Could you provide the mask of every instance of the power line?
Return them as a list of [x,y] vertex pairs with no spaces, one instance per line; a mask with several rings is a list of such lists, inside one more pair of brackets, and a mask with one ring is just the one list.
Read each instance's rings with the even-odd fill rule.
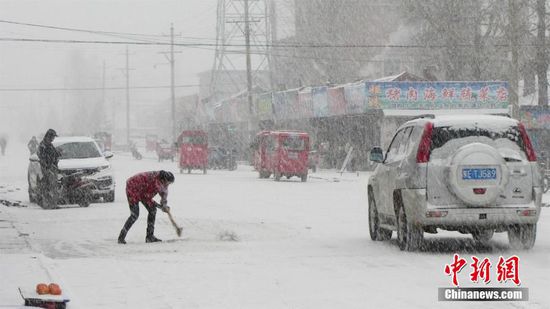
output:
[[[293,43],[291,44],[250,44],[251,47],[289,48],[408,48],[423,49],[444,48],[479,47],[475,44],[455,44],[451,45],[447,44],[443,45],[407,45],[385,44],[305,44]],[[148,41],[144,42],[118,41],[88,40],[56,39],[42,39],[20,38],[10,38],[2,37],[0,41],[9,42],[31,42],[54,43],[85,44],[102,44],[125,45],[163,46],[170,46],[169,42]],[[189,47],[213,47],[217,46],[234,47],[246,47],[246,44],[227,44],[205,43],[197,43],[190,42],[186,43],[174,43],[174,46]],[[510,44],[491,44],[485,46],[498,47],[510,47]],[[520,44],[517,46],[526,47],[535,47],[539,45],[535,44]]]
[[[97,91],[105,89],[106,90],[125,90],[126,87],[80,87],[76,88],[0,88],[0,92],[25,92],[46,91]],[[171,88],[171,86],[138,86],[128,87],[131,89],[162,89]],[[188,88],[199,87],[199,84],[185,84],[181,85],[175,85],[174,88]]]
[[[80,32],[94,34],[111,36],[124,37],[129,38],[126,36],[137,36],[155,38],[162,38],[165,36],[163,35],[145,34],[135,33],[121,32],[105,31],[76,28],[62,27],[49,25],[29,23],[19,22],[7,20],[0,20],[0,23],[12,24],[17,25],[42,28],[48,29],[69,31],[76,32]],[[181,37],[186,39],[207,40],[215,41],[215,38],[185,37]],[[134,39],[133,37],[129,39]]]

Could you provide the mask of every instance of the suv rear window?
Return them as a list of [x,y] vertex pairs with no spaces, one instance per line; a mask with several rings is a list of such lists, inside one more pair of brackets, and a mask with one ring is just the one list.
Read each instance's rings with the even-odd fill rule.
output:
[[501,139],[506,139],[516,144],[521,149],[525,151],[523,140],[519,128],[516,126],[512,126],[504,128],[498,128],[467,127],[447,126],[442,126],[438,127],[434,127],[432,134],[432,140],[430,150],[433,150],[441,147],[451,140],[469,137],[485,137],[495,141]]

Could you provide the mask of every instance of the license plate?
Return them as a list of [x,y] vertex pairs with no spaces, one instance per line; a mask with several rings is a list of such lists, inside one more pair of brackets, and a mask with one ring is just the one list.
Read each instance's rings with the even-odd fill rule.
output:
[[298,154],[296,153],[289,152],[288,154],[288,158],[291,159],[298,159]]
[[465,180],[481,180],[492,179],[496,179],[496,168],[472,168],[470,169],[463,169],[462,172],[462,179]]

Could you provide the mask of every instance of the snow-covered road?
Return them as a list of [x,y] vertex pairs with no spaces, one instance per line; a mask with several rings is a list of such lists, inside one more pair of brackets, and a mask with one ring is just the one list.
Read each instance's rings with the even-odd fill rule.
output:
[[[535,247],[530,251],[509,250],[505,233],[497,234],[489,247],[475,247],[470,236],[451,232],[426,236],[426,245],[420,252],[401,252],[395,243],[395,234],[391,242],[374,242],[369,239],[367,220],[366,175],[346,174],[340,177],[336,172],[323,171],[303,183],[296,178],[275,182],[271,179],[259,179],[250,166],[240,165],[237,171],[212,171],[208,173],[176,174],[176,183],[170,187],[169,202],[176,220],[184,228],[183,237],[178,238],[166,215],[161,212],[157,213],[156,236],[165,241],[153,244],[145,244],[146,212],[142,207],[140,217],[127,236],[128,245],[117,245],[116,238],[129,213],[124,194],[124,179],[139,171],[164,169],[176,172],[176,163],[168,162],[159,163],[152,159],[137,161],[124,154],[117,154],[112,160],[118,185],[115,203],[93,204],[88,208],[68,208],[46,211],[33,204],[26,207],[8,207],[0,204],[0,306],[23,304],[16,287],[23,286],[33,288],[38,282],[58,282],[71,299],[69,308],[394,308],[429,308],[434,307],[467,308],[550,308],[548,288],[550,269],[550,208],[543,209]],[[451,263],[454,252],[470,261],[470,256],[489,257],[495,266],[499,256],[507,257],[516,254],[521,258],[520,271],[521,287],[529,288],[529,302],[440,303],[437,299],[437,287],[451,287],[451,278],[445,275],[444,266]],[[26,155],[13,149],[0,159],[0,198],[29,202],[26,193]],[[462,271],[458,277],[463,286],[483,287],[487,285],[468,282],[469,271]],[[499,283],[493,270],[490,287],[516,286],[511,283]]]

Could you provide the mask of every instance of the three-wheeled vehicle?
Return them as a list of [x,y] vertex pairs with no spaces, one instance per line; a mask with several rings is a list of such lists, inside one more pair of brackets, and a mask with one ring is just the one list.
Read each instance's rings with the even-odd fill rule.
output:
[[271,172],[267,164],[266,151],[267,142],[270,132],[271,131],[260,131],[256,136],[251,146],[254,150],[253,159],[253,165],[255,169],[259,172],[259,178],[270,178]]
[[174,157],[176,152],[174,146],[169,143],[163,139],[161,142],[157,143],[156,151],[158,158],[159,163],[163,160],[169,160],[174,161]]
[[179,163],[180,173],[183,173],[183,170],[187,169],[190,174],[192,169],[201,169],[206,175],[208,163],[208,137],[206,132],[199,130],[187,130],[182,132],[178,138],[178,144],[180,148],[180,158]]
[[[300,177],[302,182],[307,181],[308,169],[308,159],[310,146],[309,141],[309,136],[306,132],[288,131],[270,131],[265,141],[265,163],[260,162],[260,166],[267,166],[267,170],[270,174],[265,173],[264,175],[273,174],[275,181],[279,181],[284,175],[288,179],[293,176]],[[260,161],[264,160],[260,155]]]

